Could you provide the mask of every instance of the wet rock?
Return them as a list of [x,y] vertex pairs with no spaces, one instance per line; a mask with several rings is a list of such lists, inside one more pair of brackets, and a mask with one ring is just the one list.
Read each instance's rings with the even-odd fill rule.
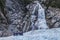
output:
[[47,22],[49,26],[49,27],[54,28],[60,27],[60,9],[59,8],[55,8],[49,7],[47,11],[46,18],[47,18]]

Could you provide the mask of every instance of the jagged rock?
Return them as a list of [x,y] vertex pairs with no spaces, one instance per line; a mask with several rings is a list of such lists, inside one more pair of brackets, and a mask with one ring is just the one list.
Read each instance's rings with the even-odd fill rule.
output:
[[55,28],[60,27],[60,9],[59,8],[55,8],[49,7],[46,14],[47,22],[50,28],[54,28],[55,26]]
[[[22,25],[21,27],[22,21],[23,17],[22,19],[23,14],[23,10],[25,10],[21,8],[23,7],[24,8],[22,4],[20,0],[16,1],[18,0],[6,0],[6,5],[5,5],[7,13],[6,16],[8,20],[8,30],[12,33],[14,33],[12,34],[19,32],[17,31],[22,31],[22,27],[21,29]],[[17,28],[19,25],[20,30]]]
[[[36,3],[36,2],[33,2],[33,3],[24,6],[23,3],[21,1],[23,0],[19,0],[17,1],[17,0],[6,0],[6,2],[5,2],[6,4],[5,4],[5,11],[7,11],[5,15],[7,17],[5,18],[4,15],[1,15],[1,12],[0,12],[0,31],[3,31],[0,33],[0,36],[3,34],[3,36],[17,35],[17,34],[21,34],[22,32],[26,32],[32,30],[32,28],[35,29],[35,26],[36,26],[37,30],[38,28],[37,27],[38,27],[38,25],[39,25],[39,29],[42,27],[42,28],[48,27],[46,26],[46,21],[45,21],[45,14],[41,12],[44,12],[44,9],[42,7],[40,7],[41,5],[39,5],[39,2]],[[47,16],[46,16],[47,17],[47,23],[50,28],[53,28],[53,27],[60,27],[60,9],[57,9],[57,8],[48,8],[47,12],[48,11],[47,14],[46,14]],[[36,19],[38,19],[38,22],[35,23],[35,25],[32,25],[32,27],[31,27],[31,24],[34,24],[34,22],[36,21]],[[37,14],[38,13],[38,9],[40,13],[39,16]],[[36,16],[40,18],[36,18]],[[42,0],[42,1],[45,1],[45,0]],[[39,10],[39,9],[42,9],[42,10]],[[36,10],[33,9],[35,8]],[[27,6],[26,8],[25,6]],[[11,32],[11,34],[9,32]],[[34,15],[34,14],[36,14]],[[7,20],[6,19],[7,18]],[[42,20],[42,19],[44,19]],[[33,22],[33,21],[35,21]],[[42,21],[40,22],[40,21]],[[39,24],[39,23],[41,23]],[[34,28],[33,27],[34,26]],[[7,31],[7,30],[9,30]],[[29,1],[29,0],[28,1]],[[36,7],[36,8],[35,7]],[[3,13],[2,13],[3,14]],[[42,13],[42,14],[41,14]],[[55,16],[54,16],[55,15]],[[32,20],[32,21],[31,20]],[[45,25],[45,26],[44,26]],[[5,31],[4,31],[5,30]]]

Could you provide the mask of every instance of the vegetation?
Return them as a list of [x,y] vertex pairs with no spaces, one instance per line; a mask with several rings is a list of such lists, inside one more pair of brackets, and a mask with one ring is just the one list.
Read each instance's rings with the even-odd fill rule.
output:
[[0,10],[3,11],[4,11],[5,1],[6,0],[0,0]]
[[45,4],[48,8],[50,6],[60,8],[60,0],[46,0]]

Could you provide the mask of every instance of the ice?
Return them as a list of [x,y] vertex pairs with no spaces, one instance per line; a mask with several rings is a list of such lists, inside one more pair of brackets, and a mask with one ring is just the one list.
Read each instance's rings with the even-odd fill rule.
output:
[[42,30],[36,30],[24,33],[24,35],[22,36],[15,36],[5,37],[1,37],[0,40],[60,40],[60,28],[53,28],[55,29],[50,29],[44,30],[40,29]]

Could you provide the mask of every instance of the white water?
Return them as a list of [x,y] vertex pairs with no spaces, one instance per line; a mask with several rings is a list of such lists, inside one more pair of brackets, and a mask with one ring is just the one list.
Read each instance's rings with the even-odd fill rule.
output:
[[60,40],[60,28],[55,28],[57,29],[51,29],[43,30],[39,30],[31,31],[26,33],[25,32],[23,36],[16,36],[4,37],[0,38],[0,40]]
[[33,10],[32,13],[33,14],[35,13],[36,8],[38,8],[38,12],[37,15],[38,13],[38,18],[36,22],[35,21],[35,26],[34,25],[33,20],[35,19],[35,15],[33,15],[31,15],[31,20],[32,18],[31,22],[32,20],[32,25],[31,25],[34,30],[34,28],[36,25],[38,28],[39,29],[44,29],[48,28],[47,23],[46,25],[45,13],[45,12],[41,5],[38,1],[34,1],[34,3],[37,5],[35,5]]

